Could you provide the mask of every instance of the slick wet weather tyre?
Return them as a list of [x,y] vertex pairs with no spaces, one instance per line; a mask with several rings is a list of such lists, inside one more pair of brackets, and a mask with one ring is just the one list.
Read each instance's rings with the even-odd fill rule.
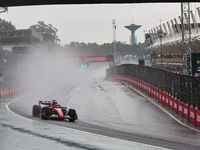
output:
[[33,105],[32,112],[32,116],[35,117],[39,117],[40,113],[40,111],[41,107],[38,105]]

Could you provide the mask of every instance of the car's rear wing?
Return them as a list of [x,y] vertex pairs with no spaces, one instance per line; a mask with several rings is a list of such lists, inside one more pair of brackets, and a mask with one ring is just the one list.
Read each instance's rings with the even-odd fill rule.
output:
[[52,101],[49,101],[39,100],[38,104],[41,105],[39,104],[48,105],[52,104]]

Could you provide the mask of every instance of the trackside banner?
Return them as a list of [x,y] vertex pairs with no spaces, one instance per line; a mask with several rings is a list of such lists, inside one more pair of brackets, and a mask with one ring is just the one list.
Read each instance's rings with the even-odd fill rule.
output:
[[83,63],[98,62],[113,62],[114,60],[114,56],[112,55],[93,55],[91,56],[71,56],[65,57],[65,62],[70,63]]
[[159,93],[158,97],[159,96],[158,98],[160,104],[162,100],[162,91],[160,90],[158,90],[158,95]]
[[184,110],[184,117],[188,119],[188,111],[189,113],[188,108],[189,108],[187,104],[183,104]]
[[154,88],[155,87],[151,86],[151,97],[154,97]]
[[188,119],[188,121],[196,127],[200,127],[200,110],[193,108],[193,107],[183,103],[179,100],[171,96],[167,93],[148,84],[135,78],[129,76],[121,75],[111,75],[109,78],[109,79],[119,81],[123,81],[131,83],[135,88],[143,92],[150,97],[152,97],[157,100],[158,100],[158,102],[162,103],[163,106],[169,108],[173,111]]
[[174,98],[174,102],[173,107],[174,111],[177,112],[177,105],[178,107],[177,103],[177,99],[175,98]]
[[183,103],[180,101],[178,101],[178,113],[181,115],[183,115]]
[[5,98],[3,97],[11,96],[15,94],[16,94],[21,91],[21,88],[17,87],[13,87],[11,88],[0,88],[0,98]]
[[173,97],[169,96],[169,101],[170,99],[169,103],[170,101],[170,109],[173,109]]
[[162,92],[162,103],[164,107],[166,104],[166,96],[165,92]]
[[170,95],[166,94],[166,107],[169,107],[169,96]]
[[195,121],[195,109],[192,107],[191,106],[189,112],[190,110],[190,120],[194,125]]
[[84,57],[84,62],[107,62],[107,55],[98,55],[100,56],[96,55],[98,56],[84,56],[83,59]]
[[200,127],[200,110],[196,110],[196,114],[197,126]]

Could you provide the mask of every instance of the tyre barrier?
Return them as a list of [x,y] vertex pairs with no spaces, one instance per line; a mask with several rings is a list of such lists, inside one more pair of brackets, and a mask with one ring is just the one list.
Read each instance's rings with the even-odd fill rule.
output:
[[11,88],[0,88],[0,98],[4,98],[7,97],[17,94],[22,91],[22,88],[18,87],[13,87]]
[[173,97],[161,90],[142,81],[132,77],[123,75],[112,75],[107,79],[117,81],[122,81],[127,82],[131,84],[137,89],[143,92],[150,97],[154,98],[155,99],[165,107],[167,107],[179,114],[185,118],[192,124],[196,127],[200,127],[200,110],[194,108],[182,102],[175,97]]

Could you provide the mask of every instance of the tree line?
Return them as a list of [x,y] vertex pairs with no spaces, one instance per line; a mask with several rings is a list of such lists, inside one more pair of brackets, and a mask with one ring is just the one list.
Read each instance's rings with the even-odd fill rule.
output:
[[[64,46],[64,50],[68,53],[72,55],[113,55],[114,52],[113,43],[106,43],[99,45],[96,43],[92,43],[74,42],[69,43],[71,44],[67,44]],[[140,56],[148,54],[148,52],[145,52],[145,47],[148,46],[144,43],[140,43],[132,45],[120,43],[121,42],[117,42],[116,45],[117,54],[123,56],[127,55]],[[38,32],[38,33],[42,32],[46,32],[56,37],[59,42],[60,40],[57,35],[58,29],[52,25],[44,23],[44,21],[38,21],[37,24],[33,25],[30,26],[29,29],[32,29]],[[12,30],[16,30],[15,24],[14,26],[11,21],[7,21],[0,18],[0,31]]]
[[[113,55],[114,51],[113,44],[115,43],[105,43],[101,45],[99,45],[96,43],[88,43],[88,44],[81,42],[71,42],[70,44],[66,44],[64,47],[69,54],[76,55]],[[117,54],[121,56],[129,55],[138,56],[146,55],[149,53],[145,51],[146,44],[144,43],[140,43],[132,45],[120,43],[121,42],[117,42],[116,45]]]
[[[57,28],[50,24],[45,24],[44,21],[38,21],[35,25],[31,25],[28,29],[32,29],[39,33],[44,32],[46,32],[56,37],[59,42],[60,40],[57,35],[58,30],[57,29]],[[15,24],[14,26],[11,21],[7,21],[3,19],[0,18],[0,31],[16,30]]]

